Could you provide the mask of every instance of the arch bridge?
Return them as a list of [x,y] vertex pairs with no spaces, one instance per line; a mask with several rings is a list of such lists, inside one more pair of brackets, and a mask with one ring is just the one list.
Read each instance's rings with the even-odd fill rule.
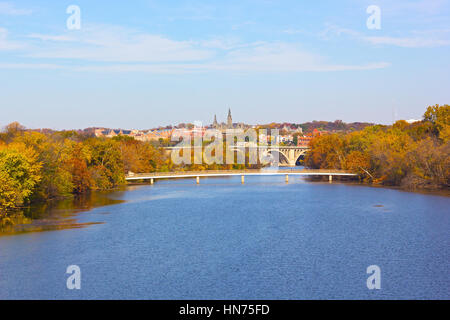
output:
[[278,146],[280,147],[272,148],[267,149],[267,153],[273,154],[277,152],[279,153],[279,166],[288,166],[292,167],[295,166],[298,161],[303,157],[304,157],[309,149],[308,147],[286,146]]
[[[248,146],[250,145],[237,146],[235,145],[231,147],[231,151],[242,152],[248,149],[255,148],[259,150],[262,154],[262,156],[274,155],[278,152],[278,165],[282,167],[294,167],[299,160],[306,155],[310,148],[303,146]],[[165,147],[164,150],[169,153],[175,150],[180,150],[184,147]],[[191,147],[194,148],[204,148],[202,147]]]

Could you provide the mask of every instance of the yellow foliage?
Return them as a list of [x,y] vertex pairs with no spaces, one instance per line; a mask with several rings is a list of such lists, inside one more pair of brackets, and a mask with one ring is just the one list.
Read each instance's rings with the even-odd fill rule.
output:
[[446,105],[442,106],[437,105],[428,108],[424,116],[424,121],[417,123],[409,124],[405,121],[398,121],[391,127],[377,125],[377,126],[368,127],[361,131],[341,135],[335,134],[317,137],[310,144],[311,149],[305,160],[306,165],[312,168],[343,168],[360,174],[364,179],[373,183],[402,186],[409,188],[448,188],[450,184],[450,144],[449,140],[450,130],[450,107]]

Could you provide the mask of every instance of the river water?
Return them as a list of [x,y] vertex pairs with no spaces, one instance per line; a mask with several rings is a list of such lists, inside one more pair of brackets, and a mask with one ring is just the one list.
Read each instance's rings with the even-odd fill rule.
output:
[[[154,185],[133,186],[101,196],[100,206],[80,204],[59,208],[59,220],[70,220],[65,228],[42,228],[53,231],[26,233],[0,237],[0,299],[289,299],[450,299],[450,210],[450,197],[404,192],[396,190],[337,183],[310,182],[298,177],[291,177],[288,185],[282,177],[246,177],[245,185],[241,184],[240,177],[202,179],[199,186],[192,179],[158,182]],[[68,290],[66,269],[71,264],[81,268],[81,290]],[[381,290],[368,290],[366,267],[377,264],[381,271]],[[54,221],[47,216],[44,221]]]

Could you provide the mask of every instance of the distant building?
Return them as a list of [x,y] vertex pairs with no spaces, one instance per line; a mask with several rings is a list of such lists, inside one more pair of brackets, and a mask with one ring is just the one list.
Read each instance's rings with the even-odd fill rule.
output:
[[306,136],[300,137],[300,135],[297,139],[297,146],[302,147],[308,147],[309,145],[309,144],[313,138],[312,136]]
[[232,129],[233,127],[232,117],[231,113],[231,109],[229,108],[228,112],[227,121],[227,129]]
[[233,123],[232,115],[231,113],[231,109],[228,110],[227,123],[222,123],[218,124],[216,114],[214,117],[214,121],[211,127],[218,130],[225,131],[228,129],[244,129],[249,127],[242,123]]
[[289,143],[293,141],[293,136],[291,135],[284,135],[282,136],[278,136],[277,142],[280,143]]
[[326,131],[321,131],[317,129],[314,129],[313,132],[308,134],[304,136],[298,136],[297,141],[297,146],[304,147],[308,147],[311,141],[314,137],[321,136],[330,132]]
[[167,139],[171,137],[173,129],[152,130],[143,131],[134,129],[132,130],[114,129],[95,129],[94,133],[96,137],[101,137],[112,138],[116,136],[127,136],[132,137],[140,141],[150,141],[162,139]]

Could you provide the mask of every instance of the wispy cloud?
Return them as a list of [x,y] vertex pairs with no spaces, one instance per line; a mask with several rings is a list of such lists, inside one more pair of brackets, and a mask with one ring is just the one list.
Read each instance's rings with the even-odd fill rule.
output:
[[376,4],[383,8],[383,12],[390,14],[403,15],[408,14],[412,14],[427,15],[427,16],[440,14],[446,6],[447,8],[449,4],[448,0],[414,0],[402,1],[382,0],[378,0]]
[[282,32],[289,35],[307,35],[311,36],[312,35],[316,35],[313,32],[302,29],[290,28],[288,28],[282,31]]
[[67,67],[60,65],[54,64],[50,64],[30,63],[1,63],[0,65],[0,69],[67,69]]
[[[193,42],[189,41],[179,41],[171,40],[162,36],[143,33],[119,27],[112,27],[101,25],[91,25],[83,28],[82,31],[70,35],[66,34],[58,35],[45,35],[39,34],[29,35],[34,39],[43,41],[38,48],[32,52],[28,53],[26,57],[53,59],[65,59],[110,62],[147,62],[192,61],[206,59],[211,57],[212,53],[206,49],[197,48]],[[67,45],[61,45],[61,42],[67,42]]]
[[8,2],[0,2],[0,15],[11,15],[15,16],[22,15],[30,15],[32,12],[32,10],[28,9],[23,9],[17,8],[12,4]]
[[439,30],[434,30],[412,31],[408,36],[369,36],[361,32],[350,29],[328,24],[325,29],[319,35],[319,37],[325,40],[329,40],[336,37],[343,36],[347,36],[353,39],[366,42],[375,45],[388,45],[409,48],[437,47],[450,45],[449,31],[445,29]]
[[399,37],[392,37],[384,36],[386,37],[379,36],[381,37],[370,36],[372,37],[362,37],[362,39],[372,44],[377,45],[391,45],[400,47],[411,48],[435,47],[446,46],[450,45],[450,40],[440,39],[423,38],[417,37],[407,37],[403,38]]
[[[27,59],[27,63],[3,64],[0,68],[9,68],[35,68],[62,69],[75,71],[114,72],[182,73],[215,72],[236,72],[240,73],[263,72],[318,72],[356,70],[369,70],[389,67],[389,63],[383,62],[368,62],[364,64],[349,65],[330,62],[328,58],[305,50],[299,44],[284,42],[270,42],[266,41],[242,42],[235,38],[220,38],[204,40],[173,40],[163,36],[145,33],[121,27],[101,25],[86,25],[81,32],[68,32],[56,35],[36,34],[28,35],[29,42],[27,50],[22,50],[19,54]],[[29,60],[37,62],[35,66]]]
[[0,51],[3,50],[15,50],[24,47],[24,45],[20,43],[15,42],[8,39],[8,30],[4,29],[5,28],[0,28]]
[[329,40],[343,35],[350,36],[354,38],[360,38],[362,35],[362,33],[351,29],[342,27],[332,24],[327,23],[324,30],[318,33],[318,37],[322,39],[323,40]]
[[383,62],[364,64],[366,65],[345,65],[330,63],[323,57],[319,55],[305,51],[299,46],[294,44],[278,42],[274,43],[267,42],[255,45],[248,48],[244,48],[232,51],[227,54],[222,62],[212,66],[218,69],[240,71],[271,72],[296,72],[311,71],[315,72],[334,71],[357,70],[363,70],[383,68],[389,65]]
[[169,63],[165,62],[159,63],[138,63],[94,64],[90,63],[87,65],[79,64],[40,64],[36,65],[30,64],[7,64],[0,65],[0,68],[41,69],[41,68],[58,69],[62,69],[80,72],[141,72],[146,73],[169,74],[202,73],[206,72],[263,73],[310,72],[324,72],[370,70],[385,68],[391,65],[385,62],[376,62],[359,65],[355,65],[335,64],[327,62],[323,57],[303,51],[298,46],[284,43],[259,43],[231,50],[220,58],[210,59],[206,61]]
[[33,33],[33,34],[28,35],[28,38],[41,40],[44,41],[60,41],[65,42],[72,41],[76,41],[76,39],[67,35],[49,35]]
[[259,72],[259,73],[300,72],[327,72],[350,71],[357,71],[381,69],[391,66],[386,62],[372,63],[361,65],[335,65],[331,64],[315,65],[307,65],[297,64],[286,66],[281,66],[274,64],[264,64],[254,63],[250,65],[237,63],[231,64],[221,62],[219,63],[189,64],[119,64],[97,65],[66,65],[44,64],[0,64],[0,69],[40,69],[65,70],[75,72],[128,73],[176,74],[186,74],[212,72],[230,72],[244,74]]

